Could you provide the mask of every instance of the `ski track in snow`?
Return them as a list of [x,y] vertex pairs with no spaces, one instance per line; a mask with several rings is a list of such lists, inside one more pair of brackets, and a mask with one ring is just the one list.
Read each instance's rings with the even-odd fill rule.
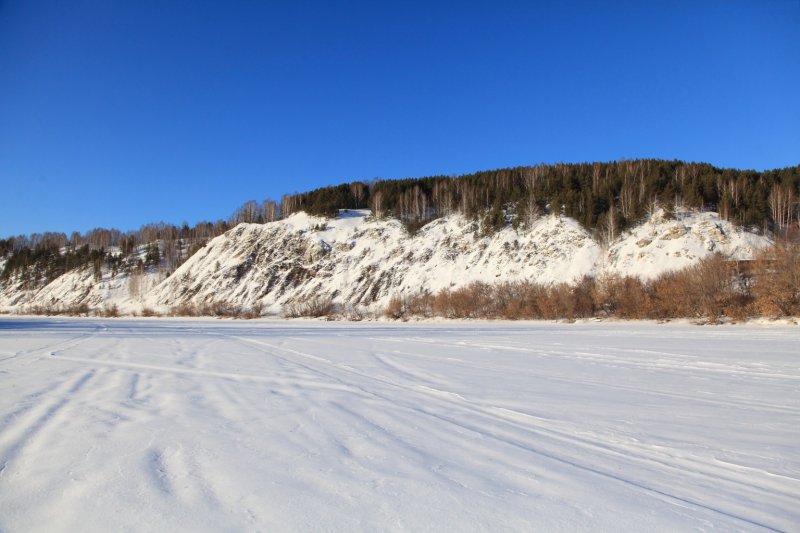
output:
[[0,320],[0,531],[136,530],[367,531],[444,531],[797,530],[800,524],[800,329],[789,327],[715,327],[621,323],[557,324],[549,323],[355,324],[277,321],[12,319]]

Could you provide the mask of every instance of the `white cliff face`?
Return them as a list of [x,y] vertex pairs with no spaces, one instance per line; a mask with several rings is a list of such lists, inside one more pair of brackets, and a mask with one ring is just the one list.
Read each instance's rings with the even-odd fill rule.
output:
[[586,275],[619,274],[650,279],[670,270],[681,269],[717,251],[737,259],[750,258],[755,250],[768,244],[765,238],[739,230],[711,213],[685,213],[676,220],[659,215],[623,235],[605,249],[573,219],[548,216],[537,220],[531,228],[507,228],[488,236],[482,235],[477,224],[456,214],[433,221],[412,237],[397,220],[375,220],[365,211],[350,211],[330,220],[299,213],[281,221],[261,225],[243,224],[214,239],[162,282],[156,272],[132,281],[126,274],[95,279],[90,269],[70,272],[38,291],[19,291],[11,281],[0,287],[0,306],[13,310],[26,306],[68,306],[85,303],[93,307],[116,304],[122,312],[134,312],[145,306],[163,310],[182,304],[200,305],[222,303],[246,307],[262,306],[266,312],[278,313],[286,305],[320,296],[333,298],[336,303],[380,307],[393,296],[458,287],[477,281],[489,283],[526,280],[544,284],[575,281]]
[[722,219],[715,213],[682,212],[674,218],[666,218],[660,210],[648,221],[632,229],[610,246],[600,270],[605,273],[638,277],[644,280],[655,278],[669,271],[681,270],[714,253],[719,253],[728,258],[740,260],[751,259],[755,252],[769,244],[766,238],[743,230]]

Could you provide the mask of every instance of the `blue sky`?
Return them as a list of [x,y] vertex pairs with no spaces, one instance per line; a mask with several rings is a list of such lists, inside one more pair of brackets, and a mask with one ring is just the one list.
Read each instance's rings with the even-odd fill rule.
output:
[[147,222],[189,223],[226,217],[241,203],[347,181],[459,173],[543,162],[574,162],[645,157],[706,161],[718,166],[763,169],[800,164],[800,4],[799,0],[596,2],[225,2],[0,0],[0,236],[45,231],[85,231],[97,226],[132,230]]

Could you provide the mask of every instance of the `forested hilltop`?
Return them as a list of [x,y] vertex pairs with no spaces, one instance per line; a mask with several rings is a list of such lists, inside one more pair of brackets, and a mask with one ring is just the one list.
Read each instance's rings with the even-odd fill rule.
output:
[[610,236],[640,221],[657,206],[671,212],[676,206],[701,211],[718,211],[722,218],[741,226],[766,231],[785,231],[798,220],[798,198],[800,194],[800,166],[762,172],[748,170],[722,169],[703,163],[644,159],[602,163],[539,165],[485,171],[459,176],[434,176],[414,179],[378,180],[371,183],[355,182],[284,196],[280,207],[284,215],[302,210],[315,215],[332,216],[340,209],[369,207],[376,217],[392,216],[414,226],[453,212],[459,212],[483,221],[486,229],[498,229],[508,222],[520,224],[552,210],[573,218],[589,229]]
[[278,220],[299,211],[331,217],[341,209],[369,208],[375,218],[399,218],[411,232],[434,219],[457,212],[479,221],[482,233],[488,234],[507,225],[527,225],[545,213],[561,214],[575,219],[602,240],[609,241],[659,207],[670,213],[676,208],[717,211],[723,219],[759,232],[794,236],[798,231],[800,187],[800,166],[762,172],[717,168],[708,164],[646,159],[599,163],[539,165],[478,172],[460,176],[433,176],[413,179],[358,181],[284,196],[280,201],[246,202],[226,220],[189,225],[149,224],[130,232],[99,228],[84,234],[46,233],[0,239],[0,281],[14,277],[29,289],[48,283],[72,269],[92,266],[99,279],[103,267],[115,273],[141,273],[149,269],[170,273],[213,238],[241,223],[263,223]]

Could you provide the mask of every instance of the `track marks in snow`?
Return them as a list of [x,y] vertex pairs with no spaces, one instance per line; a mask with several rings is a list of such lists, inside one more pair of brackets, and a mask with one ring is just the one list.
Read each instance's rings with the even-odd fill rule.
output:
[[[752,357],[719,356],[733,372],[702,373],[676,365],[683,358],[701,364],[708,356],[683,343],[657,354],[651,343],[629,339],[621,326],[613,339],[598,343],[599,335],[570,337],[566,327],[527,330],[477,325],[468,329],[427,327],[329,327],[219,322],[177,321],[138,330],[121,322],[76,345],[30,353],[11,369],[25,394],[13,404],[0,402],[0,452],[19,447],[0,477],[0,506],[21,510],[35,493],[52,513],[62,510],[64,528],[79,523],[69,511],[78,502],[98,502],[99,509],[125,503],[118,516],[96,515],[95,530],[114,523],[155,530],[182,524],[213,529],[417,529],[448,524],[462,530],[539,528],[551,530],[657,528],[788,529],[800,519],[800,466],[792,458],[791,422],[798,420],[795,382],[766,376],[785,364],[787,375],[796,371],[798,364],[765,356],[761,376],[748,386],[737,373],[760,372]],[[21,511],[0,523],[0,528],[42,529]],[[763,417],[770,426],[751,438],[737,430]],[[49,460],[35,462],[55,449],[62,469]],[[59,433],[70,436],[63,448],[51,447]],[[144,515],[156,520],[143,526],[137,522]],[[720,346],[735,346],[723,334]],[[646,367],[649,358],[666,366]],[[679,332],[690,338],[698,329]],[[47,489],[37,479],[54,484]]]
[[[411,386],[400,384],[413,375],[402,370],[396,374],[401,378],[397,383],[381,377],[369,376],[347,365],[333,363],[326,359],[295,349],[250,339],[237,339],[261,345],[271,350],[279,350],[286,355],[303,357],[305,367],[311,362],[324,364],[325,370],[317,370],[322,376],[348,383],[384,399],[468,431],[588,472],[613,479],[675,502],[709,510],[755,526],[774,529],[765,522],[758,521],[765,513],[760,510],[751,510],[752,518],[737,514],[731,507],[737,503],[718,489],[717,484],[722,480],[729,485],[728,490],[737,495],[744,493],[757,500],[766,501],[777,510],[792,506],[795,499],[791,495],[800,491],[800,480],[787,476],[771,488],[765,488],[750,480],[749,476],[736,475],[726,468],[716,468],[705,459],[684,458],[678,450],[658,449],[637,443],[604,439],[602,435],[588,431],[585,437],[580,437],[580,428],[572,427],[568,431],[554,429],[552,421],[539,419],[533,425],[526,415],[504,408],[484,408],[471,404],[460,394],[424,386]],[[687,477],[694,478],[697,485],[705,486],[709,493],[718,492],[710,498],[706,494],[686,495],[675,491]],[[390,387],[404,389],[404,394],[389,399],[362,382],[366,379]],[[625,476],[593,465],[610,463],[627,464]],[[431,400],[439,400],[448,403],[448,409],[425,409],[418,406],[431,405]],[[658,483],[648,481],[655,473],[666,474],[670,481]],[[497,421],[512,421],[517,427],[510,431]],[[750,469],[748,474],[771,475],[768,471]],[[409,397],[409,393],[423,394],[426,398],[422,400]],[[357,379],[357,383],[342,376],[342,371]],[[386,358],[378,357],[385,367]],[[646,390],[627,388],[640,393]],[[449,412],[450,416],[442,416],[441,412]],[[714,504],[704,503],[708,499],[713,500]],[[566,456],[563,450],[570,450],[570,454]],[[494,349],[483,345],[483,349]]]
[[161,449],[150,449],[145,455],[146,469],[150,471],[155,489],[169,498],[175,497],[182,505],[189,507],[198,506],[219,506],[219,501],[209,481],[203,477],[204,468],[198,463],[196,456],[197,450],[193,453],[186,450],[183,445],[179,444]]
[[[795,365],[780,367],[753,362],[735,364],[703,361],[699,356],[685,353],[675,353],[643,349],[604,347],[605,353],[587,351],[581,346],[571,350],[549,345],[545,347],[529,347],[480,342],[460,341],[456,343],[442,343],[431,339],[386,337],[371,339],[379,342],[398,343],[402,344],[415,343],[447,350],[458,349],[470,350],[475,349],[483,350],[489,355],[505,352],[525,354],[535,359],[541,358],[562,361],[573,361],[582,366],[586,362],[608,368],[618,367],[655,373],[669,372],[692,379],[697,379],[710,371],[709,379],[737,377],[749,383],[759,379],[769,383],[787,381],[794,387],[793,381],[800,378],[800,369]],[[561,374],[548,372],[545,379],[571,385],[577,385],[632,392],[650,396],[654,395],[677,400],[726,407],[734,406],[738,408],[795,415],[800,415],[800,401],[790,405],[764,402],[751,397],[741,401],[729,394],[722,400],[700,394],[684,394],[672,391],[641,387],[608,380],[604,381],[583,377],[579,374]],[[481,370],[492,369],[499,364],[490,358],[476,364],[459,360],[459,364]],[[407,348],[406,350],[394,352],[415,356]],[[616,355],[620,353],[630,355],[624,359]]]
[[22,409],[13,415],[13,420],[9,423],[4,425],[2,435],[0,435],[0,458],[3,472],[20,454],[30,447],[36,436],[54,422],[66,405],[70,403],[76,394],[80,392],[94,375],[94,371],[89,371],[81,374],[78,378],[66,383],[61,386],[47,392],[46,396],[36,395],[29,407]]

